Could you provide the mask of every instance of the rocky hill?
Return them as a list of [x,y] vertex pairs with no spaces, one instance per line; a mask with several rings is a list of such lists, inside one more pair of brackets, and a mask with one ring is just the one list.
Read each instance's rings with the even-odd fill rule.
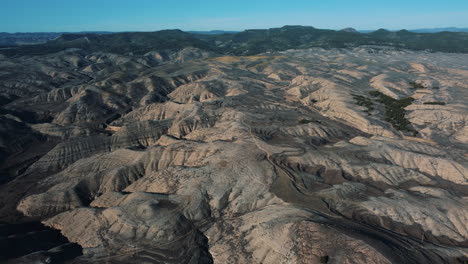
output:
[[[2,245],[21,244],[23,238],[47,236],[51,244],[1,256],[17,263],[40,261],[76,263],[431,263],[465,263],[468,259],[468,117],[468,55],[408,50],[394,47],[360,45],[356,47],[289,49],[324,38],[307,35],[304,31],[333,34],[333,39],[362,34],[350,32],[330,32],[307,28],[284,28],[267,31],[248,31],[232,35],[218,35],[213,45],[205,38],[178,31],[90,36],[64,36],[51,43],[27,50],[37,55],[3,57],[0,61],[0,220],[10,224],[39,221],[33,235],[20,228],[13,233],[0,232]],[[381,31],[368,35],[374,39],[405,38],[405,32],[391,33]],[[269,52],[250,56],[222,55],[228,49],[233,54],[250,54],[252,47]],[[291,34],[303,35],[304,39],[290,39]]]

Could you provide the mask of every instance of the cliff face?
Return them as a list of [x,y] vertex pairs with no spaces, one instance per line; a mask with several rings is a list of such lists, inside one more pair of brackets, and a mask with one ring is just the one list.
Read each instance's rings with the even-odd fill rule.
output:
[[405,51],[375,47],[362,47],[351,49],[309,49],[242,57],[215,57],[212,53],[190,48],[178,52],[160,51],[134,56],[73,50],[42,56],[3,59],[0,63],[0,90],[1,106],[0,141],[1,167],[4,184],[0,185],[0,218],[12,222],[29,217],[40,220],[47,226],[60,231],[67,239],[83,247],[83,256],[73,259],[74,263],[97,261],[117,263],[248,263],[458,263],[468,259],[468,158],[467,101],[468,55]]

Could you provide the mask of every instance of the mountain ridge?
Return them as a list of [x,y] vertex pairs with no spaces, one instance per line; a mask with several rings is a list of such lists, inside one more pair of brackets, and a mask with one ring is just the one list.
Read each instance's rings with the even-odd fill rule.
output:
[[412,50],[425,50],[435,52],[468,53],[468,33],[458,32],[417,33],[406,30],[392,31],[381,29],[365,34],[350,29],[337,31],[326,29],[319,29],[309,26],[285,26],[280,28],[260,29],[250,29],[236,33],[210,34],[196,34],[179,30],[164,30],[152,32],[127,32],[107,34],[63,34],[57,38],[43,44],[21,46],[0,50],[6,56],[41,55],[62,51],[71,48],[77,48],[89,51],[102,51],[120,54],[133,54],[142,55],[151,51],[168,49],[177,51],[187,47],[193,47],[228,55],[253,55],[262,53],[315,47],[330,48],[337,48],[354,47],[366,45],[379,45]]

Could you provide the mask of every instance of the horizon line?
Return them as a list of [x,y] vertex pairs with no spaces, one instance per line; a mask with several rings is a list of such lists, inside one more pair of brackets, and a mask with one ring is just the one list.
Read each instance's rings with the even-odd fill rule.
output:
[[188,30],[183,30],[179,28],[168,28],[153,30],[126,30],[120,31],[98,30],[91,30],[69,31],[17,31],[13,32],[9,31],[0,31],[0,33],[16,34],[29,33],[91,33],[99,32],[108,33],[121,33],[142,32],[140,33],[149,32],[154,32],[168,30],[179,30],[185,32],[212,32],[216,31],[235,32],[241,32],[249,30],[260,30],[280,28],[290,26],[313,27],[317,29],[329,30],[333,30],[337,31],[345,29],[354,29],[357,31],[375,31],[383,29],[390,31],[397,31],[406,30],[410,31],[419,30],[426,30],[449,29],[468,29],[468,26],[464,27],[453,27],[455,26],[437,27],[415,28],[411,29],[403,28],[396,28],[392,29],[388,28],[362,29],[357,29],[353,27],[347,27],[338,29],[336,28],[320,28],[309,25],[285,25],[280,27],[258,28],[250,28],[238,30],[210,29],[212,30],[198,30],[194,29]]

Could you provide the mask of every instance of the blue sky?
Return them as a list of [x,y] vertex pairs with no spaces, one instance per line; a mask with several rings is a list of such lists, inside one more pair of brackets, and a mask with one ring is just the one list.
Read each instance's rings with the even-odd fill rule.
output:
[[360,29],[376,29],[380,28],[395,29],[410,29],[454,26],[459,27],[468,27],[468,0],[395,0],[391,1],[367,0],[213,0],[48,0],[0,0],[0,32],[50,32],[73,31],[153,31],[162,29],[203,30],[221,29],[228,30],[240,30],[252,28],[262,28],[279,27],[285,25],[308,25],[320,28],[338,29],[349,27]]

